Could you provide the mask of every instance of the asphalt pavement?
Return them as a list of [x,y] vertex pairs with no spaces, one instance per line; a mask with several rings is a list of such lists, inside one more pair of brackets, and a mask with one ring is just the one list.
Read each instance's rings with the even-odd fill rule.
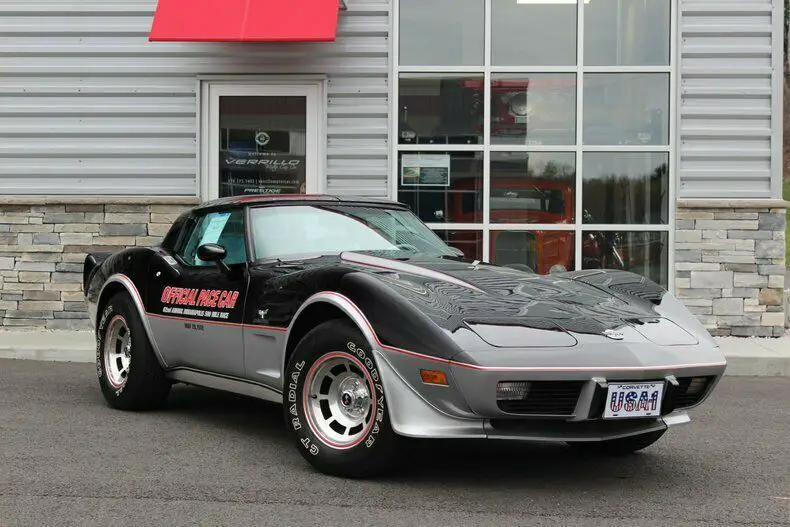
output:
[[584,458],[563,446],[484,442],[421,441],[413,444],[399,473],[373,482],[331,478],[314,472],[301,458],[286,431],[277,405],[191,387],[176,387],[165,410],[151,413],[125,413],[109,409],[100,394],[93,365],[0,359],[0,526],[80,525],[229,525],[456,526],[571,525],[575,526],[790,525],[790,378],[726,377],[710,401],[693,415],[692,424],[673,429],[661,441],[641,454],[617,459]]

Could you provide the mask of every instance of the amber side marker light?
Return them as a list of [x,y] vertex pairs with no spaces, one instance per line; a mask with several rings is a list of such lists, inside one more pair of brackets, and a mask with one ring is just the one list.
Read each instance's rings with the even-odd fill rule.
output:
[[446,374],[443,372],[430,370],[426,370],[420,369],[420,375],[423,383],[436,385],[449,386]]

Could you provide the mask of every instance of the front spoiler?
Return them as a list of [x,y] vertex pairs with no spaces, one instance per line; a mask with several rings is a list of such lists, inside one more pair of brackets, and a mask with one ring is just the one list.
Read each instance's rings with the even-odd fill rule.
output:
[[415,391],[392,366],[383,352],[374,350],[388,402],[389,417],[394,431],[399,435],[416,438],[497,439],[532,441],[576,442],[609,440],[662,430],[691,421],[686,411],[676,411],[660,418],[609,422],[600,420],[574,421],[538,419],[498,419],[464,418],[451,415],[437,408]]

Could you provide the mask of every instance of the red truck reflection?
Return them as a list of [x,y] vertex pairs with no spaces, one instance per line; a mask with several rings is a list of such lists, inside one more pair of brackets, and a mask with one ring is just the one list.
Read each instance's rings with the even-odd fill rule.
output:
[[[491,181],[490,224],[574,224],[575,198],[572,186],[564,180],[555,180],[515,177],[511,178],[497,178]],[[574,235],[572,230],[540,230],[520,231],[491,229],[490,237],[489,260],[501,265],[525,265],[540,274],[574,269]],[[605,236],[598,233],[588,233],[582,242],[583,268],[626,268],[622,253],[611,236]],[[463,190],[473,190],[473,181],[458,181],[454,189],[460,191],[452,194],[449,205],[452,209],[450,216],[458,223],[475,223],[476,211],[482,206],[468,207],[471,203],[463,198]],[[477,233],[472,231],[455,231],[450,243],[462,250],[467,257],[476,259]]]

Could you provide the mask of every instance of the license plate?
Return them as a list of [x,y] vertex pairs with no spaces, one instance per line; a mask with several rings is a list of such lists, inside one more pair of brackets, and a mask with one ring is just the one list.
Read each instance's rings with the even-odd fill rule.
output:
[[609,383],[607,401],[603,417],[607,419],[648,417],[660,415],[664,385],[664,382],[648,382],[644,383]]

